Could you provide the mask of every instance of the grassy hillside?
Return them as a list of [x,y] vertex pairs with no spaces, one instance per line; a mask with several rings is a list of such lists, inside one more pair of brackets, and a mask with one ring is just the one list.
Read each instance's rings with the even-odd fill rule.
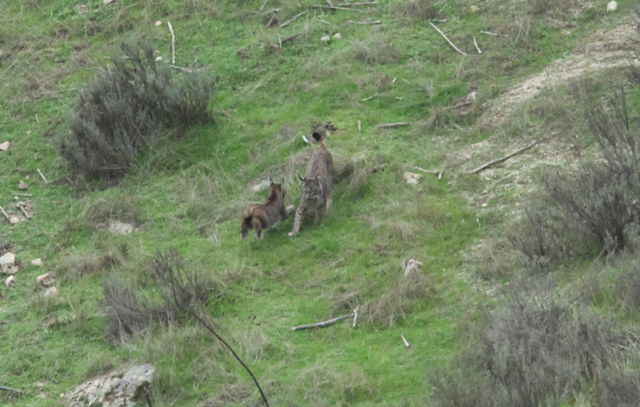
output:
[[[34,219],[0,226],[0,254],[13,250],[21,268],[16,289],[0,288],[0,384],[27,392],[19,398],[0,392],[0,402],[12,406],[61,406],[61,396],[86,379],[122,366],[152,362],[159,377],[152,393],[154,406],[257,405],[259,396],[250,379],[229,353],[192,319],[183,316],[167,324],[156,322],[116,346],[107,341],[108,315],[102,287],[117,280],[159,304],[147,267],[157,250],[173,248],[214,283],[207,309],[220,335],[226,338],[259,378],[272,405],[432,406],[432,376],[449,370],[494,307],[502,302],[496,287],[520,274],[522,263],[503,237],[512,227],[513,213],[527,197],[555,147],[590,146],[593,141],[582,118],[582,110],[628,78],[622,68],[607,69],[581,80],[541,90],[540,96],[513,109],[503,121],[487,122],[488,106],[508,89],[557,60],[589,46],[592,33],[608,31],[627,21],[630,10],[622,2],[614,13],[605,14],[606,2],[500,2],[392,0],[357,6],[334,4],[359,11],[313,8],[320,0],[267,0],[250,0],[128,1],[25,0],[0,3],[0,142],[11,141],[10,150],[0,153],[0,206],[18,215],[16,193],[31,193]],[[113,69],[108,57],[118,55],[120,42],[152,44],[165,63],[171,59],[170,21],[175,31],[176,64],[218,80],[209,107],[216,121],[177,132],[167,131],[162,142],[143,152],[121,182],[104,183],[79,177],[58,154],[58,138],[66,133],[77,93],[102,69]],[[312,147],[301,140],[312,121],[330,121],[339,127],[327,143],[338,167],[352,165],[352,174],[336,186],[333,208],[318,225],[307,219],[298,237],[288,238],[294,219],[280,223],[261,240],[240,238],[240,213],[248,204],[265,200],[267,191],[255,192],[248,187],[269,178],[285,179],[288,204],[298,204],[300,189],[296,174],[302,175]],[[588,273],[601,245],[554,268],[562,292]],[[528,152],[517,167],[503,167],[487,176],[464,173],[546,135],[548,142]],[[356,330],[346,321],[324,329],[294,332],[288,328],[345,314],[371,303],[378,312],[360,319]],[[413,296],[403,284],[400,262],[410,256],[422,261],[425,290]],[[428,173],[418,186],[406,185],[401,177],[416,166],[431,170],[446,169],[441,180]],[[34,279],[44,272],[54,273],[60,296],[46,299]],[[134,223],[138,230],[128,235],[113,235],[107,228],[112,220]],[[593,304],[598,312],[617,311],[603,290]],[[467,56],[458,55],[428,22],[433,21]],[[267,28],[275,9],[279,24],[305,12],[284,28]],[[565,405],[587,405],[588,394],[564,398]],[[378,131],[378,124],[407,121],[410,126]],[[634,107],[640,99],[632,89],[628,102]],[[30,185],[28,191],[18,191],[19,179]],[[34,258],[43,258],[43,267],[30,265]],[[174,69],[177,78],[190,73]],[[405,349],[400,334],[412,344]],[[50,181],[45,185],[37,169]]]

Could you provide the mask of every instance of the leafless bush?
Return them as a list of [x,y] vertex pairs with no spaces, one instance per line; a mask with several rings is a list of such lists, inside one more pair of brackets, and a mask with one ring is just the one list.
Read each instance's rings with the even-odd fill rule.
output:
[[399,14],[412,19],[421,20],[430,20],[438,17],[439,11],[436,1],[424,0],[406,0],[397,7]]
[[637,311],[640,307],[640,273],[636,270],[626,273],[618,277],[615,285],[618,296],[617,297],[622,306],[632,311]]
[[633,372],[621,371],[615,371],[605,376],[600,385],[600,391],[601,391],[599,403],[599,407],[633,407],[637,406],[640,399],[640,379],[637,371]]
[[163,130],[179,128],[193,123],[212,120],[207,108],[212,94],[213,82],[199,74],[191,74],[178,84],[167,65],[156,63],[152,48],[148,46],[141,50],[135,46],[121,45],[124,57],[113,56],[111,60],[115,67],[110,70],[100,72],[94,83],[79,91],[78,100],[70,120],[70,134],[63,135],[60,140],[60,154],[77,171],[91,178],[106,179],[116,179],[122,177],[133,162],[139,150],[157,143],[163,136]]

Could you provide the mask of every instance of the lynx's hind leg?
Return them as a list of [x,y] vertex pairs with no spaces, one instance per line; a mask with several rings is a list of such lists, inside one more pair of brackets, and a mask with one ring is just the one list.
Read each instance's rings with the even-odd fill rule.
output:
[[[317,209],[316,211],[315,222],[319,222],[324,216],[326,209],[326,205],[320,205]],[[327,204],[328,206],[328,203]]]
[[253,220],[253,228],[255,229],[257,238],[261,240],[263,239],[262,224],[261,219],[257,218],[259,217],[254,217]]
[[305,214],[306,210],[299,206],[297,210],[296,211],[293,230],[287,235],[292,236],[294,236],[298,234],[300,229],[301,224]]
[[326,206],[326,210],[330,210],[332,206],[333,200],[333,193],[332,193],[327,197]]

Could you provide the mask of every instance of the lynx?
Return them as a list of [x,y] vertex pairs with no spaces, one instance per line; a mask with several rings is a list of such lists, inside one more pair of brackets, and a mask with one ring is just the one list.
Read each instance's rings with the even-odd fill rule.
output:
[[270,183],[270,195],[264,204],[258,205],[251,205],[245,210],[242,219],[242,239],[248,237],[248,229],[255,229],[257,238],[263,239],[262,229],[271,230],[278,221],[283,221],[287,219],[295,209],[295,205],[291,205],[285,208],[284,199],[286,191],[283,187],[284,179],[281,184]]
[[302,192],[299,205],[296,212],[293,229],[288,236],[294,236],[298,234],[300,229],[301,224],[306,212],[310,208],[316,208],[315,222],[321,220],[327,210],[331,209],[333,198],[333,191],[332,172],[333,164],[332,157],[326,148],[325,142],[330,136],[329,130],[335,129],[330,122],[323,126],[319,123],[313,124],[314,129],[310,135],[310,139],[319,144],[319,147],[312,155],[307,166],[304,178],[299,177],[302,182]]

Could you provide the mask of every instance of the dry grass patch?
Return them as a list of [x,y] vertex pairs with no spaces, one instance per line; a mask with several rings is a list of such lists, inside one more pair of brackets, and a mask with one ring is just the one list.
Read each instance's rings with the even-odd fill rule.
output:
[[402,56],[401,52],[392,44],[386,40],[378,36],[375,35],[364,41],[357,40],[353,41],[351,46],[346,50],[349,57],[358,61],[371,65],[381,65],[394,63],[398,61]]

